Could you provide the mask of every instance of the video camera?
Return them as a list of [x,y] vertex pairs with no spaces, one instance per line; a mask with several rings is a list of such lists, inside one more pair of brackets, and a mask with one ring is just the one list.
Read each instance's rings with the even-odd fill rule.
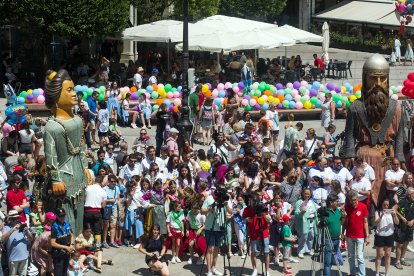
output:
[[334,139],[336,143],[339,141],[344,139],[345,137],[345,131],[343,131],[337,135]]
[[317,215],[319,219],[319,223],[318,226],[321,227],[325,227],[326,225],[326,219],[329,215],[327,211],[326,202],[321,202],[320,205],[320,207],[317,212]]
[[229,199],[229,195],[228,197],[227,190],[224,188],[217,188],[214,192],[215,197],[216,201],[216,203],[215,201],[216,206],[221,207],[225,206],[226,203]]

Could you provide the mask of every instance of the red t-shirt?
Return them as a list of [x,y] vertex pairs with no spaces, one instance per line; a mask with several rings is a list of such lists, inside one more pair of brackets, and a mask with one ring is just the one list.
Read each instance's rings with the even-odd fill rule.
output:
[[345,209],[348,219],[348,223],[346,229],[346,237],[353,238],[363,238],[365,237],[364,228],[364,218],[369,216],[368,215],[368,210],[365,204],[358,202],[357,206],[355,208],[351,205],[350,204],[345,207]]
[[[260,224],[257,219],[257,215],[253,215],[253,208],[250,206],[248,206],[244,209],[243,214],[243,219],[249,218],[249,217],[253,218],[251,222],[247,222],[248,232],[251,238],[251,240],[260,240],[261,238],[261,232],[263,232],[263,238],[269,238],[268,222],[264,219],[264,213],[262,216],[262,220]],[[262,226],[261,228],[258,226]],[[268,214],[267,212],[266,215]]]
[[321,58],[317,57],[314,62],[314,66],[320,68],[322,72],[324,69],[324,64]]
[[204,102],[204,99],[205,97],[203,93],[199,93],[199,103],[198,103],[200,110]]
[[[15,208],[12,207],[21,205],[23,204],[23,200],[27,200],[27,198],[23,190],[19,189],[16,192],[12,189],[7,192],[6,197],[7,212],[14,209]],[[19,212],[19,221],[23,223],[26,222],[26,219],[24,211],[20,211],[22,212]]]

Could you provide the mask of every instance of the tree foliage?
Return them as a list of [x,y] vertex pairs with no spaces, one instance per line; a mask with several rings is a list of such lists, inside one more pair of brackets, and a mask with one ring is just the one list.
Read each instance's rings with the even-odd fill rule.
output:
[[244,1],[236,0],[221,0],[220,3],[218,13],[224,15],[239,17],[249,18],[264,21],[269,17],[272,18],[280,14],[284,9],[286,5],[287,0],[242,0]]
[[[217,14],[220,2],[220,0],[188,0],[188,7],[189,19],[192,20],[197,20],[205,18]],[[179,17],[181,18],[183,14],[183,4],[184,0],[176,0],[175,3],[174,10],[174,14]]]

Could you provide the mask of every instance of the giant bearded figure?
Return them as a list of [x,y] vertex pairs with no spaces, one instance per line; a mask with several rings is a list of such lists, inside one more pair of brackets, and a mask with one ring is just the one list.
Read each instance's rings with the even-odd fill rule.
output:
[[404,129],[404,118],[401,107],[399,102],[389,97],[389,66],[387,61],[379,54],[375,54],[368,59],[364,64],[363,69],[363,74],[362,97],[352,103],[348,111],[345,130],[345,138],[343,147],[341,150],[341,157],[350,158],[359,156],[374,168],[376,178],[372,188],[372,199],[377,206],[379,195],[385,191],[384,177],[386,169],[384,166],[384,159],[388,156],[396,157],[401,162],[405,162],[403,151]]
[[51,111],[53,115],[49,119],[45,127],[45,153],[47,169],[47,182],[44,186],[43,195],[47,211],[55,211],[56,208],[63,207],[66,211],[66,216],[71,225],[75,235],[79,234],[83,227],[83,214],[85,195],[85,190],[87,183],[91,181],[84,152],[83,121],[79,116],[75,116],[72,112],[74,106],[77,102],[76,94],[74,90],[74,84],[66,70],[60,70],[57,72],[48,70],[45,82],[45,93],[46,105]]

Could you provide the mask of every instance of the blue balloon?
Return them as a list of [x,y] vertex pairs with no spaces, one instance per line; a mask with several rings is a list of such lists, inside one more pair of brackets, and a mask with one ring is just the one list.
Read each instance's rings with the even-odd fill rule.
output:
[[320,100],[319,99],[315,105],[316,108],[320,108],[322,104],[322,101]]
[[38,94],[40,94],[38,89],[34,89],[32,92],[33,97],[36,97],[40,95]]
[[286,92],[282,89],[281,89],[277,91],[277,95],[284,95],[285,93]]
[[83,92],[86,91],[88,89],[87,85],[82,85],[81,90],[79,90]]
[[170,106],[171,102],[171,101],[167,99],[163,101],[165,102],[164,103],[168,106]]
[[214,99],[214,103],[216,106],[220,106],[221,104],[221,100],[219,98],[215,98],[217,99]]
[[75,88],[75,92],[80,92],[82,87],[80,86],[82,85],[76,85]]
[[152,93],[153,91],[153,87],[151,86],[147,86],[146,89],[147,92]]
[[286,100],[291,101],[292,99],[292,98],[291,94],[286,94],[284,98]]
[[177,91],[181,92],[182,88],[182,86],[178,86],[177,89]]
[[336,104],[337,109],[338,108],[342,107],[342,102],[339,100]]
[[270,106],[266,103],[265,102],[262,106],[263,111],[264,110],[267,110],[269,107]]
[[[289,107],[290,109],[294,109],[296,105],[297,104],[293,101],[290,101],[289,103]],[[285,98],[286,100],[286,97]]]
[[226,91],[222,90],[218,92],[218,97],[220,98],[224,98],[226,93],[224,92]]
[[24,104],[25,100],[23,97],[17,97],[17,103],[20,104]]

